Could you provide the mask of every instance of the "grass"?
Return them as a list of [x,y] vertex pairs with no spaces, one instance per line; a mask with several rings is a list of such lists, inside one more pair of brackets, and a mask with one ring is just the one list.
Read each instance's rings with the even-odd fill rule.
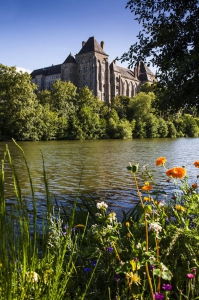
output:
[[[165,173],[165,180],[173,182],[175,186],[172,196],[165,196],[165,201],[161,200],[163,191],[159,191],[148,169],[144,171],[149,180],[141,189],[135,176],[139,170],[139,165],[131,165],[127,168],[137,190],[138,196],[138,204],[127,213],[123,212],[123,219],[119,221],[114,211],[110,211],[105,201],[97,203],[90,197],[81,197],[81,203],[76,200],[72,208],[60,207],[52,202],[44,163],[43,165],[43,179],[46,196],[46,208],[41,212],[36,199],[30,172],[24,152],[17,144],[20,149],[24,159],[29,179],[31,194],[31,210],[20,188],[19,178],[7,146],[1,162],[0,183],[0,299],[44,299],[63,300],[96,299],[119,300],[181,299],[199,299],[199,280],[198,276],[199,258],[199,198],[197,181],[189,184],[185,168],[166,170],[166,158],[158,158],[156,162],[157,167],[162,167]],[[6,171],[9,164],[16,201],[13,205],[7,205],[6,192]],[[199,166],[199,162],[195,162],[194,168]],[[79,198],[77,186],[77,200]]]

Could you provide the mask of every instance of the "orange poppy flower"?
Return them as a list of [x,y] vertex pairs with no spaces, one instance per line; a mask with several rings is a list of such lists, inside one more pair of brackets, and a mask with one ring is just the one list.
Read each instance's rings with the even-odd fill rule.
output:
[[145,191],[150,191],[153,187],[149,185],[146,185],[142,187],[142,190]]
[[186,169],[181,167],[175,167],[170,169],[169,168],[166,172],[166,175],[170,177],[182,179],[186,174]]
[[199,161],[195,161],[194,164],[195,167],[199,168]]
[[156,161],[156,166],[161,166],[165,164],[166,162],[166,158],[164,157],[159,157]]

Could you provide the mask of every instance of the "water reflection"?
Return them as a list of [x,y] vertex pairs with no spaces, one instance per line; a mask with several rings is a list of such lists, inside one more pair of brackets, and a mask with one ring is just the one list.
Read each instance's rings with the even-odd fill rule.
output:
[[[119,140],[79,141],[61,141],[39,142],[19,142],[26,155],[38,201],[42,201],[44,193],[43,172],[41,151],[43,153],[50,189],[58,201],[64,201],[70,199],[74,199],[79,187],[82,192],[93,195],[108,202],[110,206],[127,209],[131,206],[136,197],[133,180],[126,168],[129,162],[139,163],[141,169],[143,165],[148,164],[151,173],[160,186],[164,185],[168,190],[171,186],[166,183],[166,178],[165,173],[162,168],[155,167],[155,161],[158,156],[166,156],[168,163],[168,168],[172,167],[186,165],[190,180],[194,181],[197,174],[197,169],[193,166],[193,162],[199,159],[199,140],[191,138],[181,138],[179,139],[151,139]],[[21,189],[26,196],[30,196],[30,191],[28,178],[25,165],[20,150],[11,142],[6,143],[0,142],[0,155],[2,159],[5,148],[5,144],[8,144],[19,177]],[[8,198],[15,197],[11,183],[11,175],[7,166],[6,168],[6,174],[9,178],[6,184],[6,193]],[[138,180],[141,187],[146,179],[139,172]]]

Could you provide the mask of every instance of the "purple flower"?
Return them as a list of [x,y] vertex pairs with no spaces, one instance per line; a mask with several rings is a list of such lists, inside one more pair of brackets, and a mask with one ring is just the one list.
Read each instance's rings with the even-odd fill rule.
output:
[[72,228],[72,232],[75,232],[76,228]]
[[168,284],[163,284],[162,287],[163,290],[167,291],[171,291],[172,289],[172,285]]
[[93,267],[95,267],[97,262],[97,260],[89,260],[89,261]]
[[137,262],[140,260],[136,257],[134,257],[134,261]]
[[115,274],[115,278],[116,282],[119,282],[120,280],[120,275],[119,274]]
[[188,273],[187,276],[189,279],[192,279],[196,276],[194,274],[190,273]]
[[91,269],[87,267],[88,268],[84,268],[85,273],[86,272],[90,272]]
[[112,252],[113,252],[113,248],[111,247],[107,247],[106,249],[109,253]]
[[153,265],[150,265],[150,270],[153,271],[153,269],[157,268]]
[[155,299],[158,300],[163,300],[164,298],[164,294],[156,292],[154,294]]

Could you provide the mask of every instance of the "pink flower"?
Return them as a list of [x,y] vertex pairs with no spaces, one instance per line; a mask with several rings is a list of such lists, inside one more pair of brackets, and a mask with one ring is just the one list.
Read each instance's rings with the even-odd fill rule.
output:
[[195,276],[197,268],[192,268],[192,270]]
[[187,276],[189,279],[192,279],[196,276],[194,274],[190,273],[188,273]]

